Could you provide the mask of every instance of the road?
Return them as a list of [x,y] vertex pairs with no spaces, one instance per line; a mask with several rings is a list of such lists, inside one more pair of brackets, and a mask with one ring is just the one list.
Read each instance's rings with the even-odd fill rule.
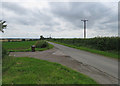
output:
[[114,77],[118,78],[118,60],[110,58],[100,55],[95,54],[80,50],[72,48],[58,44],[50,42],[48,43],[52,44],[60,50],[65,54],[70,56],[78,61],[92,66],[110,75]]

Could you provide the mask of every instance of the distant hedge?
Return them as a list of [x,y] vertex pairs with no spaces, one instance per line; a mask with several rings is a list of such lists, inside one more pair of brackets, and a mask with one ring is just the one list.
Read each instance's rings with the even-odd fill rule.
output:
[[91,48],[100,50],[104,51],[108,51],[113,50],[118,51],[118,49],[120,49],[119,43],[118,43],[120,39],[119,37],[97,37],[93,38],[89,38],[83,39],[79,38],[67,39],[61,38],[63,39],[51,39],[54,41],[63,43],[77,46],[83,46]]

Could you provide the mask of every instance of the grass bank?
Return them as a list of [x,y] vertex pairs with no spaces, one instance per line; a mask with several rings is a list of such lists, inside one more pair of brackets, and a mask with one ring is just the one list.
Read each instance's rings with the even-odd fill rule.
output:
[[85,47],[82,46],[78,47],[74,45],[67,44],[53,41],[50,42],[52,42],[63,45],[74,48],[86,51],[93,53],[99,54],[105,56],[117,59],[120,58],[120,57],[117,52],[112,52],[102,51],[98,50]]
[[[3,42],[2,45],[8,52],[24,52],[31,51],[31,46],[36,44],[37,41],[22,41],[20,42]],[[49,44],[48,43],[48,47],[41,48],[37,48],[34,50],[38,51],[41,51],[53,48],[53,45]]]
[[13,58],[15,57],[8,57],[8,56],[3,59],[3,84],[96,84],[96,82],[90,78],[85,75],[82,74],[71,69],[56,63],[46,61],[33,58],[23,57]]

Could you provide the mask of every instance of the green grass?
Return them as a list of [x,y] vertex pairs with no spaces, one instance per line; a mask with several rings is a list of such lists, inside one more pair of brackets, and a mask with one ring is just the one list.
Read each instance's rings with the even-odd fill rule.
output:
[[6,50],[11,51],[22,51],[23,49],[23,51],[28,49],[37,42],[35,41],[23,41],[19,42],[3,42],[2,45]]
[[[19,51],[24,52],[31,51],[31,47],[33,44],[34,46],[37,41],[22,41],[20,42],[3,42],[2,45],[7,51],[8,49],[8,52],[21,52]],[[41,51],[53,48],[54,46],[50,44],[49,43],[49,47],[43,48],[35,48],[36,51]]]
[[46,61],[33,58],[23,57],[13,58],[15,57],[7,57],[3,59],[3,84],[13,84],[11,83],[16,84],[97,84],[94,80],[85,75],[82,74],[71,69],[66,67],[59,64]]
[[106,51],[102,51],[98,50],[85,47],[81,46],[82,47],[78,47],[76,46],[63,43],[51,41],[52,42],[59,44],[60,44],[70,47],[82,50],[87,51],[93,53],[99,54],[105,56],[117,59],[120,58],[118,54],[118,53],[111,51],[112,52]]

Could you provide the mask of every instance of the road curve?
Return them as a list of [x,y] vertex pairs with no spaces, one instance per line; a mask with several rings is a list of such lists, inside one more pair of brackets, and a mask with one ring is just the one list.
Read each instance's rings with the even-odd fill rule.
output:
[[72,48],[58,44],[50,42],[49,43],[53,45],[59,49],[65,54],[70,56],[78,61],[92,66],[110,75],[116,78],[118,78],[118,60],[106,57],[101,55],[95,54],[88,52]]

